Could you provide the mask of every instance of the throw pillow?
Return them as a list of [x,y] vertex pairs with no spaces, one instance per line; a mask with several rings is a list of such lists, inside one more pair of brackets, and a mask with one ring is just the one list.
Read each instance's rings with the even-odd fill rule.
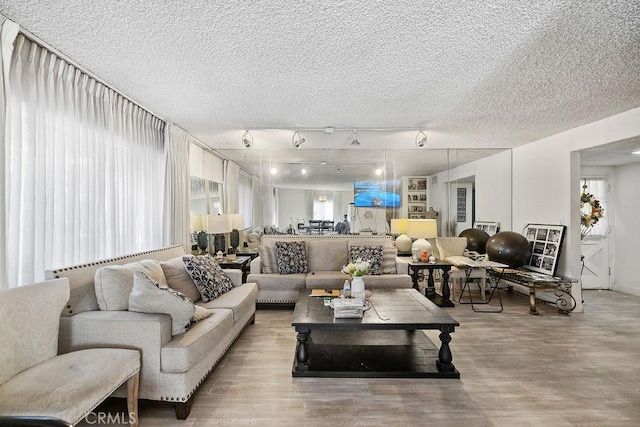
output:
[[444,259],[457,267],[464,267],[468,265],[469,263],[473,263],[473,261],[471,258],[463,256],[450,256]]
[[197,322],[206,318],[214,314],[214,310],[209,308],[207,308],[197,305],[195,305],[195,311],[191,320],[193,322]]
[[383,246],[351,246],[349,249],[349,258],[350,262],[355,262],[359,260],[369,262],[370,266],[369,274],[374,275],[380,275],[381,273],[380,268],[382,264],[383,250]]
[[129,311],[148,313],[159,313],[170,314],[172,321],[172,335],[178,335],[184,333],[187,329],[195,312],[195,306],[190,299],[180,292],[164,286],[141,271],[134,272],[134,282],[132,290],[129,296]]
[[184,294],[193,302],[198,301],[201,297],[199,292],[193,280],[187,271],[181,256],[160,263],[166,279],[167,286]]
[[229,291],[234,287],[233,283],[211,256],[207,254],[202,256],[195,256],[189,255],[183,256],[183,261],[187,271],[195,283],[202,298],[203,302],[208,302]]
[[264,246],[260,246],[257,248],[261,261],[261,268],[262,272],[267,274],[278,273],[278,268],[276,251],[274,245],[266,245]]
[[397,252],[397,248],[393,247],[385,247],[383,248],[381,268],[380,268],[381,274],[396,274],[397,272],[396,262]]
[[108,265],[97,269],[94,276],[94,282],[96,297],[100,310],[112,310],[119,311],[128,309],[128,299],[134,283],[134,273],[137,271],[143,271],[150,277],[164,286],[166,286],[166,281],[163,270],[158,261],[149,259],[139,261],[120,265]]
[[308,267],[306,245],[304,241],[297,241],[293,242],[276,242],[275,245],[278,270],[279,274],[288,274],[307,273]]

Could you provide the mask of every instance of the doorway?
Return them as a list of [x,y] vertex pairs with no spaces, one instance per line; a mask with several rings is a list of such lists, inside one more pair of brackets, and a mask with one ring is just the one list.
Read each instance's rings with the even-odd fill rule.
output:
[[592,208],[596,202],[605,214],[589,227],[582,226],[581,231],[582,289],[611,289],[611,279],[612,275],[610,257],[611,238],[609,218],[613,217],[612,208],[613,204],[609,203],[611,191],[611,175],[605,172],[587,174],[583,169],[581,180],[581,194],[591,197],[580,197],[585,200],[588,198],[591,202],[581,202],[581,214],[591,217]]

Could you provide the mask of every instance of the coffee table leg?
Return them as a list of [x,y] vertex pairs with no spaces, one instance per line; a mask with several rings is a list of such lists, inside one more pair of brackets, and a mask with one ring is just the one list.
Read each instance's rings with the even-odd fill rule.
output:
[[296,357],[296,370],[303,371],[308,371],[308,344],[307,342],[310,335],[310,331],[306,331],[304,332],[298,332],[297,336]]
[[441,347],[438,354],[438,360],[436,361],[436,365],[439,372],[451,372],[455,371],[455,367],[452,363],[452,354],[449,345],[451,338],[450,334],[454,330],[451,328],[444,327],[440,328],[441,332],[439,336],[442,343]]

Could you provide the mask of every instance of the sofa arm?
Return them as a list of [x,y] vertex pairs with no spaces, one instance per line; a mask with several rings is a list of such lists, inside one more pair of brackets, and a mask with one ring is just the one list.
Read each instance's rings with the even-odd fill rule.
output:
[[109,347],[138,349],[142,350],[143,358],[157,357],[159,367],[160,348],[172,339],[171,330],[171,317],[166,314],[144,313],[125,311],[87,311],[68,317],[61,317],[59,335],[59,353],[65,353],[86,348]]
[[262,273],[261,268],[261,261],[259,256],[258,256],[251,261],[250,266],[250,274],[257,274]]
[[242,285],[242,271],[237,269],[223,269],[223,272],[230,278],[234,285],[234,287],[237,287]]
[[397,274],[408,274],[409,268],[408,262],[406,260],[399,257],[396,257],[396,264]]

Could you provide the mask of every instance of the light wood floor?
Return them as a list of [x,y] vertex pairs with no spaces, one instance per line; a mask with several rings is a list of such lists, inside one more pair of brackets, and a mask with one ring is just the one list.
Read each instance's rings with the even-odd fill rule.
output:
[[[504,313],[494,314],[474,313],[468,305],[445,310],[462,324],[452,335],[451,346],[455,365],[461,374],[461,379],[336,379],[292,378],[291,371],[296,334],[290,325],[292,310],[258,310],[255,323],[242,334],[197,394],[190,417],[185,421],[176,420],[172,408],[140,405],[140,426],[204,426],[227,425],[282,426],[506,426],[640,426],[640,297],[608,291],[585,291],[585,314],[560,315],[553,307],[539,303],[540,316],[528,315],[528,300],[521,296],[506,296]],[[437,331],[429,331],[428,335],[438,346]]]

